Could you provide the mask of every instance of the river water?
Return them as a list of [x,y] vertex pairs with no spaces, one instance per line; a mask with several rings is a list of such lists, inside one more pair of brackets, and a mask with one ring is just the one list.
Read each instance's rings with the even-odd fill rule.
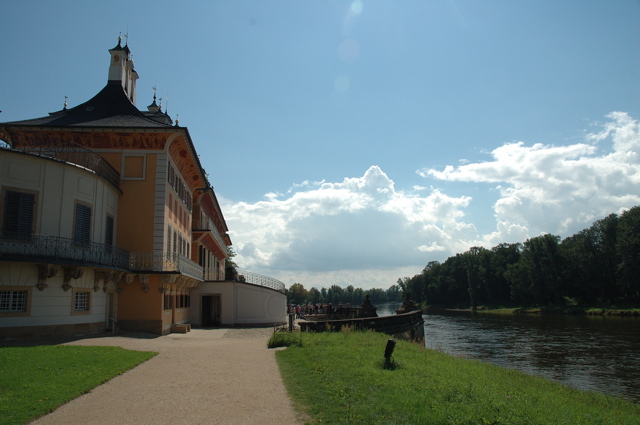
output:
[[[575,388],[619,396],[640,404],[640,318],[588,316],[520,314],[472,314],[468,312],[441,311],[423,316],[425,323],[425,347],[458,356],[485,361],[504,367],[514,369],[560,382]],[[400,305],[383,305],[378,308],[378,315],[389,314]]]

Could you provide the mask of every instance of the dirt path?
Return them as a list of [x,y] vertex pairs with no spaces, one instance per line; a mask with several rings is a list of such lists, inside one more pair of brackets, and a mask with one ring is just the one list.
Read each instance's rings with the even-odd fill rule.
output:
[[38,425],[55,424],[265,424],[299,424],[283,385],[275,359],[275,352],[265,347],[272,329],[194,329],[189,333],[158,337],[142,334],[82,339],[69,343],[76,345],[115,345],[128,349],[160,352],[157,356],[148,361],[62,406],[55,411],[33,422]]

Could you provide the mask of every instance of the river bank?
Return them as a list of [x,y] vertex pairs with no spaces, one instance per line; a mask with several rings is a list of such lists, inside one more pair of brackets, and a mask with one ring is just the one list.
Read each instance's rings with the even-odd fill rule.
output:
[[468,311],[441,311],[425,314],[425,347],[442,351],[451,355],[480,360],[504,367],[518,370],[557,381],[577,388],[615,395],[640,403],[640,356],[640,318],[625,316],[550,314],[511,314],[472,313]]
[[301,333],[300,344],[275,353],[287,389],[297,409],[310,417],[309,423],[429,424],[496,423],[522,424],[635,423],[640,419],[640,406],[622,399],[574,389],[539,377],[481,362],[451,355],[399,340],[393,353],[392,368],[385,367],[384,354],[388,336],[371,332],[347,331],[332,333]]
[[475,310],[471,308],[456,308],[440,306],[425,306],[422,310],[424,314],[440,311],[450,311],[471,312],[484,313],[507,314],[561,314],[574,315],[607,316],[640,317],[640,308],[627,308],[623,309],[614,307],[589,307],[567,306],[532,306],[526,307],[478,306]]

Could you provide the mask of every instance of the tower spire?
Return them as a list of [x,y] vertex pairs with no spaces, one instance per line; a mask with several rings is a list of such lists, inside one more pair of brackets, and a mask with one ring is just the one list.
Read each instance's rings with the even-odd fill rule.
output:
[[136,81],[139,77],[134,68],[132,57],[128,44],[128,31],[125,35],[127,42],[123,48],[122,43],[122,33],[119,34],[117,46],[109,50],[111,57],[108,80],[111,81],[119,81],[131,102],[135,105],[136,101]]

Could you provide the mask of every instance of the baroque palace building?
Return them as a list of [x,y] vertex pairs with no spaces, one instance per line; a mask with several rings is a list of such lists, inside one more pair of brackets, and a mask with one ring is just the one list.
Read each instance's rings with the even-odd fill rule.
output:
[[283,283],[267,277],[246,272],[228,273],[225,263],[231,243],[227,226],[215,193],[202,166],[187,128],[181,127],[154,101],[144,112],[136,108],[136,83],[139,77],[133,65],[129,48],[120,41],[111,51],[107,85],[86,103],[39,118],[0,124],[0,337],[32,337],[88,334],[116,328],[163,334],[188,331],[191,325],[223,325],[276,324],[286,321],[286,300]]

